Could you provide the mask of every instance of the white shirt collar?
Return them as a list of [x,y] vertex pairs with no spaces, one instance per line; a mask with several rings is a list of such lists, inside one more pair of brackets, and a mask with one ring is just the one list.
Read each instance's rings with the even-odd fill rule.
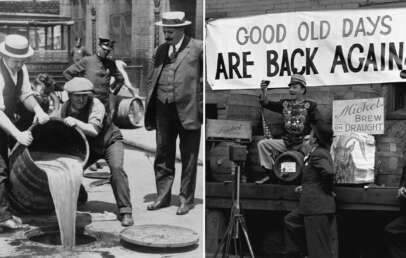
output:
[[17,73],[14,73],[12,71],[8,66],[6,62],[4,62],[4,58],[2,61],[7,69],[10,75],[14,82],[15,84],[17,80],[17,74],[19,73],[15,72]]
[[184,39],[184,35],[182,35],[182,37],[179,41],[175,46],[176,47],[176,51],[179,51],[181,45]]

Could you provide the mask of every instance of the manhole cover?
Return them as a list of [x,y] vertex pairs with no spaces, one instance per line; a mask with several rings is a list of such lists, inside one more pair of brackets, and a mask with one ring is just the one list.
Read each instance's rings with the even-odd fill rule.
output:
[[[60,233],[59,231],[43,232],[39,231],[35,231],[35,232],[28,233],[27,238],[32,241],[35,242],[50,245],[61,245]],[[84,245],[89,244],[96,241],[96,238],[95,238],[91,236],[80,233],[77,233],[75,239],[75,245]]]
[[199,238],[198,234],[192,230],[187,228],[177,226],[165,225],[137,225],[124,229],[120,234],[120,238],[126,242],[142,246],[165,248],[170,248],[185,247],[194,245],[198,242]]

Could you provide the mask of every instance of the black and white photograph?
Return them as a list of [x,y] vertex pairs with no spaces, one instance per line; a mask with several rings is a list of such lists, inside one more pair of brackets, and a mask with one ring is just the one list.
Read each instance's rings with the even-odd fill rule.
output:
[[0,0],[0,257],[169,257],[200,258],[204,256],[204,143],[204,107],[203,102],[204,88],[204,47],[203,42],[204,12],[203,0],[22,0],[10,1]]
[[205,0],[205,7],[205,158],[205,230],[205,257],[331,258],[406,258],[405,168],[406,138],[406,66],[405,49],[406,31],[403,26],[406,15],[406,2],[401,0],[349,0],[343,1],[321,0],[251,0]]

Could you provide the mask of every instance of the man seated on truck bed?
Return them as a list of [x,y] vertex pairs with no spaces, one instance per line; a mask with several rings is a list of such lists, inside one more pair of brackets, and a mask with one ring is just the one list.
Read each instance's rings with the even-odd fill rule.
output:
[[[267,170],[269,175],[256,183],[263,183],[269,180],[272,175],[273,164],[278,155],[288,150],[295,150],[303,152],[306,155],[309,144],[303,144],[311,130],[311,124],[315,124],[317,120],[321,120],[321,116],[317,108],[317,104],[313,101],[305,99],[306,89],[306,82],[304,76],[299,74],[292,74],[289,86],[289,93],[291,97],[290,99],[283,99],[277,102],[269,101],[266,95],[266,89],[262,91],[265,92],[260,95],[260,104],[265,108],[283,115],[283,130],[284,132],[281,139],[264,139],[258,142],[258,152],[261,166]],[[266,88],[269,82],[263,81],[261,83],[261,89]]]

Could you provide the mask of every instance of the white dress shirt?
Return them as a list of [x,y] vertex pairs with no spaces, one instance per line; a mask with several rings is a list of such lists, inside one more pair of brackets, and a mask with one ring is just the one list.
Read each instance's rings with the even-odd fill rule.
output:
[[[24,101],[25,99],[33,94],[31,87],[30,81],[29,80],[29,76],[27,68],[24,64],[22,67],[23,75],[23,80],[21,90],[21,94],[19,97],[20,101]],[[4,78],[3,80],[3,76],[0,72],[0,110],[4,111],[5,109],[4,103],[3,92],[5,85]],[[9,67],[8,67],[6,63],[4,63],[11,77],[15,84],[17,83],[17,75],[18,73],[13,74]]]
[[[176,45],[175,44],[176,51],[179,51],[181,45],[184,39],[184,34],[182,37]],[[168,52],[168,57],[170,57],[173,51],[173,45],[170,45]]]

